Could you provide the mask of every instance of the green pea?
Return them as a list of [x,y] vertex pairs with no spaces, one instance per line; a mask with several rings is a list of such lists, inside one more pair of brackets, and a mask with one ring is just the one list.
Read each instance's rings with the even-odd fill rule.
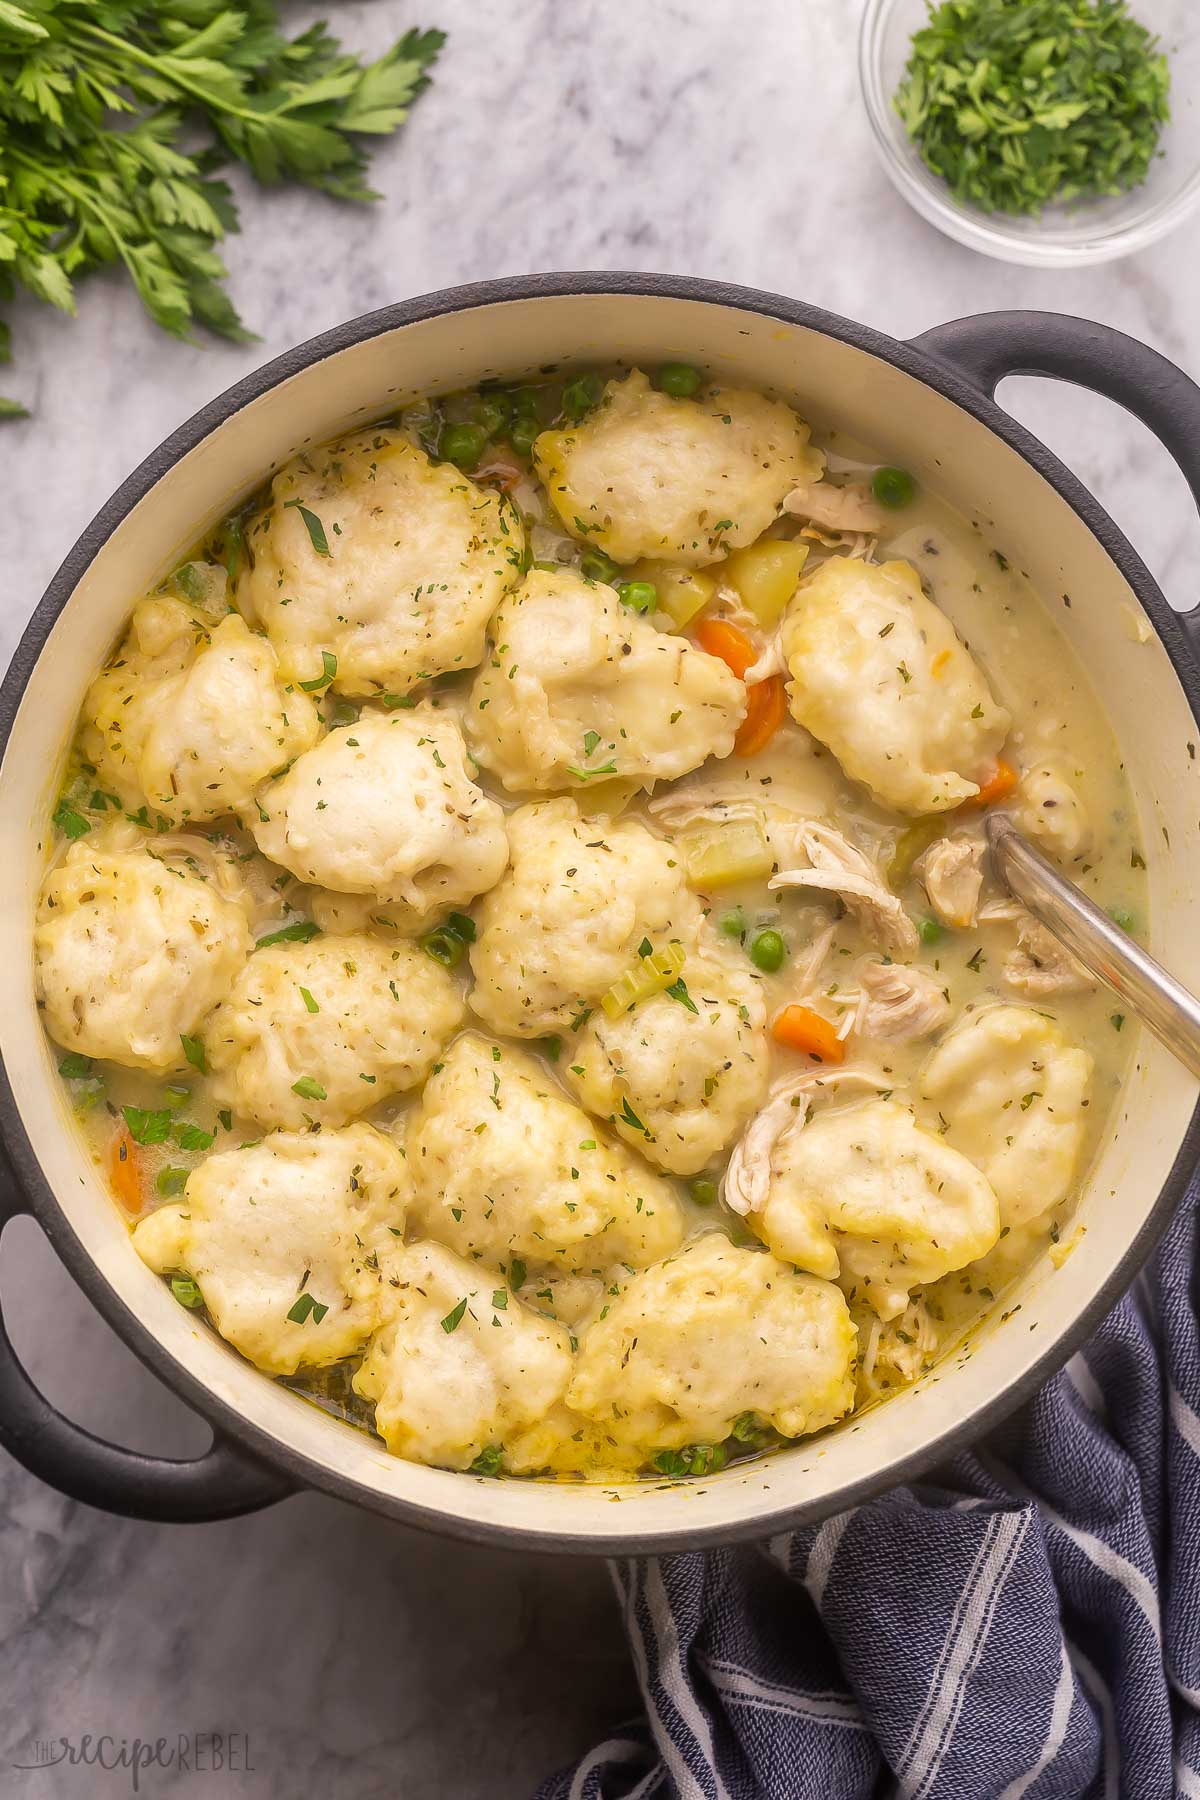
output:
[[508,423],[512,414],[512,406],[508,395],[503,393],[490,393],[480,396],[473,410],[474,417],[490,439],[496,437]]
[[720,921],[720,929],[723,934],[744,943],[748,928],[748,920],[743,908],[739,907],[724,914]]
[[457,967],[466,953],[466,944],[461,936],[449,926],[441,926],[419,939],[421,947],[431,958],[447,968]]
[[943,926],[936,920],[931,917],[925,917],[918,924],[918,934],[920,942],[926,946],[932,946],[937,944],[945,934]]
[[488,434],[481,424],[455,423],[445,426],[440,437],[439,452],[441,458],[464,470],[472,469],[478,462],[486,446]]
[[589,546],[583,553],[580,564],[580,572],[587,579],[615,585],[620,575],[619,565],[603,552],[593,546]]
[[530,385],[513,390],[509,396],[514,416],[518,418],[538,418],[538,410],[539,390]]
[[713,1177],[701,1176],[695,1178],[688,1183],[688,1192],[693,1202],[699,1205],[706,1206],[714,1204],[718,1195],[718,1183]]
[[524,456],[530,455],[534,442],[541,431],[541,426],[536,416],[520,415],[514,421],[509,432],[509,440],[514,450]]
[[568,383],[563,390],[562,407],[568,418],[573,421],[579,421],[597,405],[603,391],[600,377],[593,373],[587,373]]
[[786,944],[781,934],[777,930],[769,929],[759,933],[754,939],[750,948],[750,957],[755,966],[762,972],[771,973],[780,969],[786,958]]
[[911,504],[915,494],[915,484],[913,476],[901,467],[885,466],[876,471],[872,481],[872,491],[879,504],[890,510],[899,510]]
[[1115,924],[1124,932],[1131,933],[1134,928],[1134,914],[1126,908],[1117,906],[1108,909],[1109,915]]
[[644,581],[632,581],[619,584],[617,588],[618,597],[625,606],[640,614],[648,614],[657,608],[657,590],[654,584]]
[[663,365],[659,372],[659,385],[662,391],[673,397],[685,398],[693,396],[701,386],[702,378],[700,371],[695,366],[684,363],[669,363]]

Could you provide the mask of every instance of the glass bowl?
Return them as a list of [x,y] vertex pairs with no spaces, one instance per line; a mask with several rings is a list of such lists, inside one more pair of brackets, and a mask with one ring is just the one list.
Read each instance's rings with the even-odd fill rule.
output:
[[1169,58],[1171,116],[1147,181],[1121,196],[1048,208],[1038,217],[988,213],[956,200],[942,180],[926,168],[892,104],[908,60],[911,37],[928,20],[927,0],[866,0],[859,39],[859,71],[863,96],[875,141],[889,178],[909,203],[941,231],[971,248],[1001,260],[1042,267],[1078,267],[1114,259],[1145,247],[1177,226],[1200,203],[1200,0],[1130,0],[1130,13],[1158,37]]

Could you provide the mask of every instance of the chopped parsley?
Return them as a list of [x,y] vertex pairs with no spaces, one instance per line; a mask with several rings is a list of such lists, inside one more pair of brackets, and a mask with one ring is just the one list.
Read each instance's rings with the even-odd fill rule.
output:
[[468,1300],[465,1295],[452,1310],[440,1320],[441,1329],[448,1335],[453,1333],[461,1323],[467,1308]]
[[912,37],[909,59],[894,104],[922,159],[959,201],[992,213],[1036,215],[1051,203],[1118,194],[1142,183],[1149,173],[1169,111],[1170,70],[1157,40],[1121,0],[947,0],[929,7],[927,22]]
[[306,1291],[302,1291],[286,1316],[288,1321],[297,1324],[305,1324],[311,1317],[313,1324],[319,1324],[328,1311],[328,1305],[316,1301],[313,1296]]
[[292,1091],[301,1097],[315,1101],[324,1101],[327,1097],[326,1089],[313,1077],[305,1075],[292,1084]]
[[299,920],[261,937],[256,941],[255,950],[286,942],[307,942],[320,934],[321,928],[312,920]]
[[294,498],[285,502],[285,509],[296,508],[307,530],[312,547],[316,554],[325,557],[330,557],[331,553],[322,520],[319,516],[308,508],[298,499]]
[[311,680],[299,682],[300,690],[307,692],[317,692],[327,687],[336,678],[338,663],[336,655],[324,649],[321,653],[322,661],[322,675]]

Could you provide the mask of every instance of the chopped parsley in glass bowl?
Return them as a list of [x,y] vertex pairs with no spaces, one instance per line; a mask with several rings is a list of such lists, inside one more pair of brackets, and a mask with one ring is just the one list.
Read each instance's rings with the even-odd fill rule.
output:
[[[867,0],[860,35],[860,82],[873,134],[889,177],[912,206],[939,229],[967,246],[1006,261],[1046,267],[1079,267],[1124,256],[1158,239],[1183,220],[1200,201],[1200,8],[1194,0],[1128,0],[1128,24],[1113,0],[953,0],[952,9],[927,0]],[[1104,25],[1111,54],[1088,60],[1077,53],[1082,26]],[[962,86],[961,112],[946,105],[946,90]],[[1062,186],[1044,171],[1048,156],[1062,169]],[[941,17],[935,32],[914,44],[934,14]],[[1035,111],[1047,126],[1031,135],[1026,129]],[[1072,42],[1069,65],[1051,40]],[[988,60],[974,47],[986,39],[993,50]],[[1140,54],[1137,26],[1146,28],[1145,53]],[[1160,56],[1165,56],[1170,91],[1165,92]],[[1064,145],[1077,156],[1056,157]]]

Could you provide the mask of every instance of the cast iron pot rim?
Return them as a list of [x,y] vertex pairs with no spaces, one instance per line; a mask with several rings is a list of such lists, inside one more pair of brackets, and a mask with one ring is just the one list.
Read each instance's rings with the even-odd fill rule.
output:
[[[0,765],[27,685],[54,624],[103,544],[178,460],[271,388],[340,352],[409,324],[505,302],[581,296],[646,297],[692,301],[770,317],[828,336],[892,365],[956,404],[1006,443],[1050,484],[1081,519],[1117,566],[1150,618],[1200,725],[1200,670],[1177,616],[1135,550],[1087,488],[1040,442],[949,362],[916,346],[786,296],[693,277],[583,271],[508,277],[434,291],[362,315],[309,339],[253,371],[199,410],[149,454],[97,513],[59,567],[24,631],[0,688]],[[463,1518],[404,1498],[382,1494],[278,1441],[213,1392],[163,1345],[104,1277],[69,1225],[28,1138],[5,1068],[0,1067],[0,1140],[19,1187],[17,1211],[27,1206],[77,1283],[142,1362],[222,1432],[303,1487],[326,1492],[407,1524],[476,1544],[567,1554],[660,1554],[763,1538],[829,1517],[919,1476],[976,1441],[1025,1402],[1073,1353],[1126,1290],[1161,1238],[1200,1157],[1200,1107],[1198,1102],[1164,1186],[1128,1251],[1095,1296],[1022,1376],[930,1442],[815,1504],[791,1503],[732,1526],[702,1524],[655,1533],[556,1533]]]

